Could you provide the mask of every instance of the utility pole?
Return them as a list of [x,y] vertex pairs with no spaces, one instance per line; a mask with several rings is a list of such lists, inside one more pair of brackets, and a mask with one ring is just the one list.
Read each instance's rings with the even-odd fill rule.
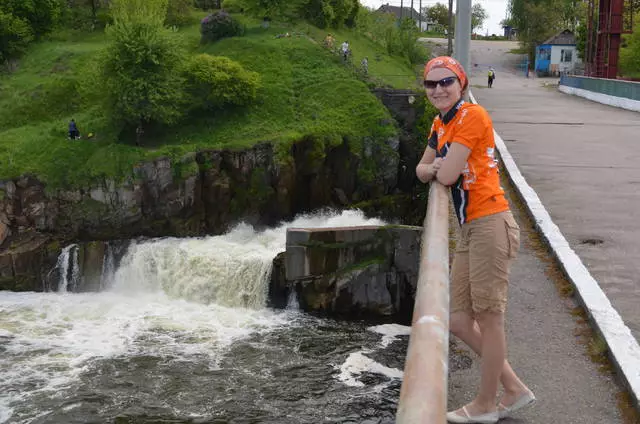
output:
[[449,0],[449,4],[448,29],[447,34],[448,38],[448,42],[447,55],[452,57],[453,53],[453,30],[452,32],[453,26],[453,0]]
[[401,11],[400,9],[400,21],[402,21],[403,17],[404,10],[403,5],[403,0],[401,0],[400,7]]
[[454,56],[460,63],[462,65],[469,76],[471,75],[470,62],[470,51],[471,29],[471,13],[472,9],[471,4],[471,0],[457,0],[456,15],[455,42],[455,49]]
[[414,0],[411,0],[411,8],[410,15],[411,19],[415,18],[413,17],[414,11]]
[[419,31],[422,32],[422,16],[423,18],[422,11],[422,0],[420,0],[419,3],[419,16],[418,14],[419,22]]

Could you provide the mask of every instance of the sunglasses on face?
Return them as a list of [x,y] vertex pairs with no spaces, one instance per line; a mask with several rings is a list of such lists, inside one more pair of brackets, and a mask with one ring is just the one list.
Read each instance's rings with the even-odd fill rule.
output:
[[453,76],[451,77],[447,77],[440,80],[424,80],[424,87],[428,89],[434,89],[439,85],[444,88],[447,87],[451,86],[454,82],[458,80],[458,78]]

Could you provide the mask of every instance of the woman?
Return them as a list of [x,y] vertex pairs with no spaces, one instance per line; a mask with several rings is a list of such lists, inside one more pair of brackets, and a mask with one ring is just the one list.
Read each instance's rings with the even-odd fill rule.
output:
[[[417,176],[424,183],[434,180],[451,187],[455,210],[461,226],[461,235],[457,245],[451,273],[450,331],[482,357],[480,390],[473,402],[447,414],[448,421],[455,423],[493,423],[534,402],[536,398],[531,391],[515,374],[506,359],[506,345],[504,329],[504,315],[506,307],[509,269],[519,247],[519,228],[513,217],[499,181],[498,166],[494,156],[495,147],[492,122],[487,112],[481,106],[463,102],[463,95],[468,85],[468,79],[461,65],[451,57],[437,57],[427,63],[424,73],[424,84],[428,99],[440,112],[433,123],[426,150],[416,169]],[[505,391],[497,407],[496,398],[500,381]]]

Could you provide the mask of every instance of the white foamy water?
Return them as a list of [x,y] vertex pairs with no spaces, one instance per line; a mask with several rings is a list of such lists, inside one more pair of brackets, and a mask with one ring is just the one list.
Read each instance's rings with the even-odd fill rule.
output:
[[368,328],[368,330],[383,335],[380,345],[381,348],[385,348],[398,338],[398,336],[409,336],[411,332],[411,327],[397,324],[382,324],[384,325],[373,326]]
[[[30,397],[45,392],[55,393],[71,385],[89,364],[96,359],[139,355],[176,356],[187,359],[191,355],[209,356],[213,368],[233,342],[257,332],[268,331],[290,324],[286,313],[264,309],[272,259],[285,248],[287,227],[314,227],[318,228],[384,224],[381,220],[365,219],[360,211],[346,211],[340,214],[320,214],[304,216],[277,228],[259,232],[246,225],[239,225],[228,234],[221,236],[186,239],[157,239],[132,244],[115,272],[106,263],[103,275],[110,290],[91,294],[57,293],[20,293],[0,292],[0,349],[0,410],[0,423],[11,419],[17,422],[30,422],[12,417],[15,404],[28,404]],[[61,288],[68,286],[69,267],[64,261],[59,264],[64,272]],[[69,247],[63,251],[68,260],[73,248]]]
[[[371,353],[368,351],[362,351],[360,352],[355,352],[350,354],[346,360],[340,367],[340,371],[339,380],[343,382],[344,384],[355,387],[361,387],[365,384],[357,380],[357,377],[361,375],[364,372],[369,372],[384,375],[390,378],[394,378],[401,379],[403,375],[403,371],[393,368],[387,367],[377,362],[365,355],[367,353]],[[386,385],[379,385],[374,389],[382,389]]]
[[[354,387],[361,387],[365,385],[357,379],[362,373],[366,372],[380,374],[393,379],[402,379],[403,375],[403,371],[395,368],[389,368],[375,361],[366,355],[373,352],[365,349],[361,351],[352,353],[348,356],[343,364],[339,366],[340,372],[338,379],[347,385]],[[366,330],[377,333],[383,336],[378,346],[381,350],[387,347],[399,336],[410,335],[411,327],[395,324],[385,324],[381,325],[369,327]],[[374,390],[379,390],[385,387],[384,383],[375,387]]]

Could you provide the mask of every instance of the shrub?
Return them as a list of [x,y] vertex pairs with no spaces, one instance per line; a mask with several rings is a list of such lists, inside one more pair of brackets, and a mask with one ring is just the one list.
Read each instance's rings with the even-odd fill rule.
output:
[[230,37],[243,34],[243,27],[228,13],[224,11],[218,11],[203,18],[201,22],[201,42],[204,43],[216,41],[223,38]]
[[0,10],[13,15],[28,22],[36,39],[38,39],[50,32],[51,32],[60,19],[62,11],[62,3],[57,0],[2,0],[0,3]]
[[195,0],[194,5],[198,8],[204,10],[209,10],[221,8],[220,7],[221,0]]
[[332,27],[341,28],[345,23],[352,27],[359,9],[359,2],[354,0],[308,0],[306,5],[303,7],[304,13],[304,17],[317,26],[321,28]]
[[33,34],[29,25],[25,20],[16,17],[11,14],[3,13],[0,9],[0,64],[19,57],[26,49],[28,45],[33,39]]
[[224,0],[222,4],[222,8],[226,11],[230,13],[242,13],[244,10],[244,6],[241,0]]
[[229,105],[246,105],[255,99],[260,83],[259,74],[244,69],[242,65],[225,57],[217,57],[206,54],[201,54],[193,57],[187,65],[186,76],[188,91],[192,97],[194,109],[214,109]]
[[168,2],[166,19],[165,21],[166,25],[173,26],[182,26],[188,24],[191,20],[191,10],[192,0],[169,0]]

